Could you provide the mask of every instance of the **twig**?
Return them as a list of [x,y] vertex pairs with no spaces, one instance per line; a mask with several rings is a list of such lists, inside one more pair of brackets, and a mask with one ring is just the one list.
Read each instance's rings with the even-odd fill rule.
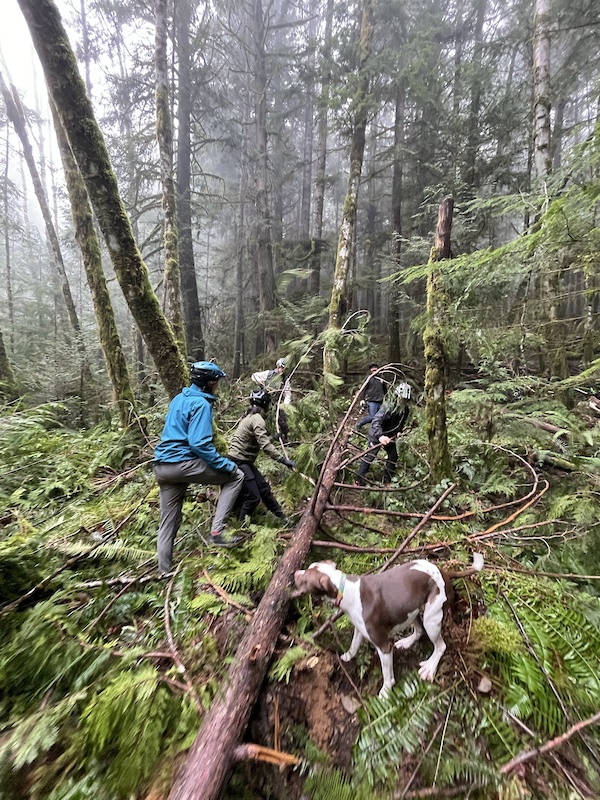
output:
[[405,549],[410,542],[416,535],[433,516],[435,511],[444,501],[457,485],[453,483],[447,488],[441,496],[428,511],[407,537],[396,550],[392,557],[377,571],[381,573],[390,567],[397,558]]
[[223,588],[213,582],[210,578],[208,571],[204,569],[202,574],[209,586],[228,604],[236,608],[245,614],[247,620],[251,619],[253,611],[243,606],[232,599]]
[[401,794],[396,796],[400,798],[405,798],[410,787],[418,773],[425,758],[433,745],[438,734],[444,724],[444,719],[438,725],[430,741],[424,751],[418,763],[403,789]]
[[178,652],[172,633],[170,623],[170,612],[169,605],[172,588],[176,577],[180,567],[178,567],[170,581],[167,588],[164,607],[165,629],[170,652],[171,652],[173,659],[186,684],[187,690],[193,699],[199,714],[202,715],[205,710],[192,682],[188,672]]
[[600,711],[586,720],[582,720],[572,726],[563,734],[548,741],[539,747],[524,751],[519,754],[509,762],[502,766],[500,770],[501,774],[507,774],[520,765],[538,756],[555,749],[571,738],[582,729],[600,722]]
[[[90,632],[96,626],[118,599],[130,589],[132,585],[139,581],[140,578],[137,576],[130,580],[107,604],[101,612],[87,627],[86,632]],[[147,573],[154,570],[152,567]]]
[[239,762],[247,760],[256,761],[260,761],[276,765],[282,770],[288,766],[294,766],[301,763],[300,759],[290,754],[275,750],[259,745],[251,743],[247,743],[235,747],[234,754],[234,760]]

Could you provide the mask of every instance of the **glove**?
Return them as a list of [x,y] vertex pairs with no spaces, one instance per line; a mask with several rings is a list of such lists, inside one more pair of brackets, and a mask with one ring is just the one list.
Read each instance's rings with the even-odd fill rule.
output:
[[296,464],[294,461],[287,458],[282,457],[279,462],[290,469],[294,469],[296,468]]

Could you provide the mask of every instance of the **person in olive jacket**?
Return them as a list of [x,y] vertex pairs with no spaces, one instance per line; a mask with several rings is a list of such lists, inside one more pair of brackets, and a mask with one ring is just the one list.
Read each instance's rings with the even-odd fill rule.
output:
[[270,485],[255,465],[256,458],[261,450],[275,460],[291,469],[295,469],[295,462],[282,456],[272,443],[266,429],[265,418],[271,402],[271,396],[265,389],[250,393],[250,405],[232,436],[228,454],[228,458],[235,463],[244,474],[239,517],[242,521],[249,517],[262,500],[267,509],[287,525],[291,524],[272,492]]

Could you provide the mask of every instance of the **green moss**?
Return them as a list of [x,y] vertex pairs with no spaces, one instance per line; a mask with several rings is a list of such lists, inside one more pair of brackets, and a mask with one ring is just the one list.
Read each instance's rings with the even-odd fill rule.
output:
[[508,655],[512,655],[523,651],[523,644],[521,638],[516,630],[489,616],[484,616],[474,620],[471,633],[471,641],[476,648],[486,653],[496,653]]

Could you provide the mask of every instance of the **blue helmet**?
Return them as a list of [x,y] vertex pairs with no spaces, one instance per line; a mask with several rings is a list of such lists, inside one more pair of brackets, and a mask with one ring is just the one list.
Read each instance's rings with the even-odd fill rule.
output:
[[193,363],[190,367],[190,378],[192,382],[197,385],[203,385],[208,381],[215,381],[227,376],[226,374],[218,365],[211,361],[200,361]]

